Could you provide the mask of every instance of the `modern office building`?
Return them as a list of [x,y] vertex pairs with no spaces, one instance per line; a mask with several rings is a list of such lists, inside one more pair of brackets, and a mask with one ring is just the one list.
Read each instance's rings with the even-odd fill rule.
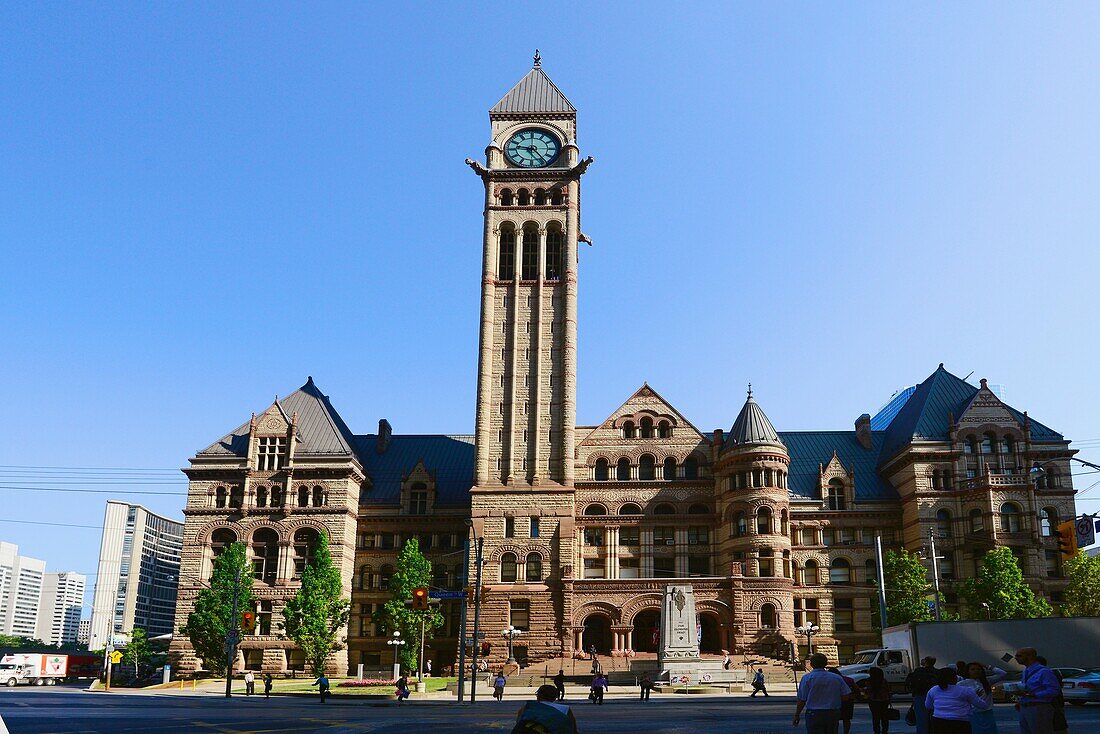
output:
[[136,628],[142,628],[151,637],[172,632],[180,563],[183,524],[156,514],[141,506],[118,501],[107,501],[90,628],[89,649],[100,649],[108,644],[113,634],[127,633]]
[[90,634],[90,628],[91,622],[90,618],[84,618],[79,621],[78,627],[77,642],[85,646],[89,642]]
[[32,638],[36,636],[38,617],[45,571],[45,561],[18,555],[18,548],[15,544],[0,542],[0,634]]
[[42,587],[41,602],[39,607],[36,637],[47,644],[58,645],[76,642],[78,638],[86,580],[83,574],[72,572],[51,572],[44,575]]

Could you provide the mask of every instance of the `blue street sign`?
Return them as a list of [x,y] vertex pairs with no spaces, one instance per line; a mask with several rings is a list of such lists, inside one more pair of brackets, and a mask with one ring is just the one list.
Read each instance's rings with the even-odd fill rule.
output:
[[442,599],[462,599],[467,597],[466,591],[429,591],[429,598]]

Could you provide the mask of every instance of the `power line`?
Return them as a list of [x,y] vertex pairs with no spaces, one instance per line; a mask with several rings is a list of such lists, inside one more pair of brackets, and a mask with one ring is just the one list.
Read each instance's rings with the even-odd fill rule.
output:
[[187,492],[174,492],[143,490],[118,490],[54,487],[35,487],[4,485],[0,485],[0,490],[15,491],[35,491],[57,493],[75,493],[143,495],[153,495],[183,497]]

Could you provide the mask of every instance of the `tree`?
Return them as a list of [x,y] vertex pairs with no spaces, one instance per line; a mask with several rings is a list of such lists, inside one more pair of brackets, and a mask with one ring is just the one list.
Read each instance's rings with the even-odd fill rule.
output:
[[145,663],[149,658],[151,653],[150,646],[145,630],[141,628],[135,628],[130,632],[129,641],[124,650],[123,655],[124,662],[134,665],[135,676],[140,676],[139,666]]
[[1086,553],[1081,552],[1065,563],[1064,569],[1069,581],[1064,593],[1064,601],[1061,606],[1061,615],[1066,616],[1100,616],[1100,556],[1090,556]]
[[[186,624],[179,630],[181,634],[187,636],[206,669],[219,675],[226,672],[227,653],[225,647],[227,633],[231,630],[239,633],[240,611],[252,608],[252,573],[247,560],[245,543],[238,542],[230,545],[215,559],[209,587],[201,590],[196,597],[194,610],[189,614]],[[234,589],[238,572],[240,579],[237,601],[238,616],[234,618],[232,613]]]
[[1045,599],[1036,597],[1031,589],[1024,583],[1022,571],[1010,548],[998,547],[987,552],[975,577],[967,579],[963,586],[962,595],[966,602],[968,615],[971,619],[1015,619],[1045,617],[1052,615],[1052,608]]
[[[887,622],[888,626],[931,620],[935,616],[928,603],[930,588],[926,570],[920,557],[902,548],[896,551],[890,550],[885,553],[883,563],[886,590]],[[879,623],[878,598],[876,594],[873,603],[873,622],[877,629]],[[878,582],[877,577],[874,582],[877,589]]]
[[427,587],[431,579],[431,564],[420,551],[417,538],[409,538],[398,556],[396,570],[390,581],[391,598],[374,617],[388,631],[400,631],[407,644],[401,648],[400,657],[403,668],[416,671],[420,647],[421,622],[423,617],[425,639],[431,639],[433,630],[444,625],[443,615],[436,609],[425,612],[412,610],[406,603],[411,602],[413,590],[418,587]]
[[343,585],[340,570],[333,564],[329,548],[328,533],[322,532],[314,545],[309,562],[303,570],[300,589],[283,609],[284,622],[280,625],[290,639],[294,641],[303,652],[306,662],[315,675],[323,674],[327,660],[333,651],[341,648],[339,633],[346,626],[350,612],[350,600],[343,597]]

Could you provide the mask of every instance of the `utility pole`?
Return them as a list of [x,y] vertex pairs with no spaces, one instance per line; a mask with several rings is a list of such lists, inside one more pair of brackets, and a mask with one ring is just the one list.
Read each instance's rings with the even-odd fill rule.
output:
[[[465,683],[466,637],[466,619],[468,611],[467,595],[463,595],[460,604],[460,626],[458,684],[457,700],[460,704],[464,701]],[[464,590],[469,587],[469,579],[470,545],[468,532],[464,542],[464,556],[463,577],[461,586]]]
[[479,629],[481,594],[481,585],[483,538],[477,537],[475,564],[475,584],[474,588],[475,606],[475,615],[473,631],[474,650],[472,655],[471,692],[471,703],[476,702],[476,693],[478,672],[477,665],[480,641]]
[[880,610],[880,629],[883,633],[887,626],[888,615],[887,611],[885,585],[884,564],[882,546],[882,538],[881,533],[876,533],[875,540],[876,562],[878,582],[879,612]]
[[[425,637],[425,622],[428,611],[422,611],[420,614],[421,623],[420,628],[420,645],[418,666],[417,677],[418,683],[422,684],[423,680],[422,674],[424,669]],[[425,690],[422,685],[421,685],[419,689],[421,693]]]
[[938,567],[938,560],[935,542],[935,529],[932,528],[929,535],[933,577],[934,601],[935,606],[934,611],[936,621],[942,621],[941,614],[941,600]]
[[232,698],[232,691],[233,667],[236,659],[237,647],[239,641],[238,618],[238,598],[241,574],[241,570],[239,567],[236,572],[232,603],[231,617],[226,636],[227,665],[225,694],[226,698]]

